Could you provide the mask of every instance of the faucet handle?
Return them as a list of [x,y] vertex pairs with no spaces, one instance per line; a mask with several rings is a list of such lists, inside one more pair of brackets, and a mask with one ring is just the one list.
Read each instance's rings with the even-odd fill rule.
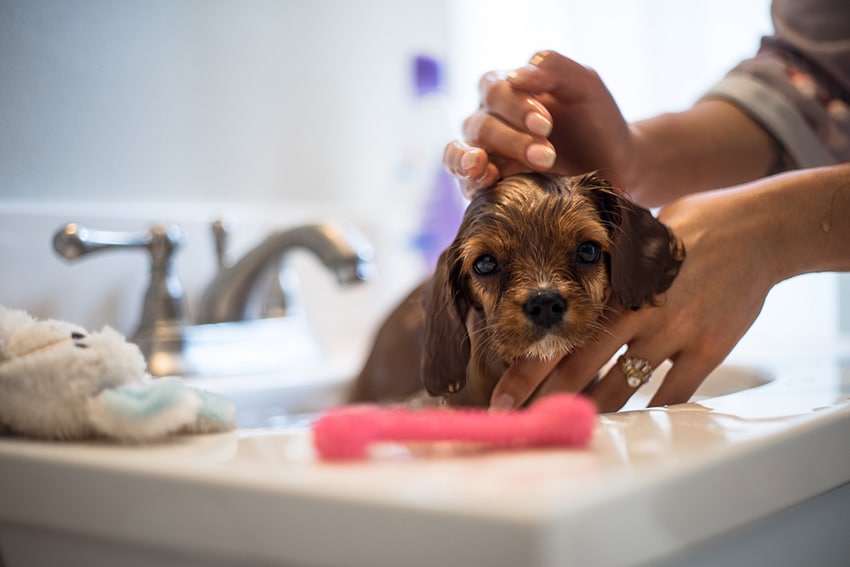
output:
[[228,222],[222,219],[216,219],[211,226],[214,242],[217,265],[219,270],[228,266],[227,254],[227,250],[229,243],[229,237],[231,228]]
[[166,324],[181,327],[185,322],[186,312],[182,287],[172,268],[172,259],[175,251],[183,241],[179,229],[173,225],[155,224],[145,231],[135,232],[91,230],[74,223],[70,223],[57,231],[53,239],[54,250],[65,259],[73,260],[91,253],[111,249],[144,248],[151,254],[151,276],[150,283],[145,295],[141,319],[134,338],[137,343],[143,341],[153,332],[154,328]]

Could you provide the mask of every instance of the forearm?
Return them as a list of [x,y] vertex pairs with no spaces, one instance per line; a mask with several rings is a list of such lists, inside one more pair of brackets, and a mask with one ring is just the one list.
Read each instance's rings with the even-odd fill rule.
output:
[[744,183],[768,174],[776,158],[774,142],[768,133],[733,104],[717,99],[702,100],[691,108],[683,112],[667,114],[633,123],[631,127],[634,143],[633,166],[627,177],[627,187],[633,199],[646,206],[660,206],[686,194]]
[[[752,212],[760,216],[767,256],[772,259],[775,269],[775,282],[805,273],[837,271],[850,271],[850,163],[820,168],[796,171],[776,176],[754,184],[749,200]],[[746,202],[741,210],[742,215],[748,207]]]

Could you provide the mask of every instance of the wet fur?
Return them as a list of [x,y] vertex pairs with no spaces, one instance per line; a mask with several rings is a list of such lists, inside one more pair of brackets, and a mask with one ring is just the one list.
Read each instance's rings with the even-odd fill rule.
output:
[[[634,204],[597,174],[569,177],[528,174],[508,177],[492,187],[479,191],[468,207],[454,242],[442,253],[433,277],[417,289],[393,312],[379,332],[375,346],[356,383],[354,401],[401,399],[424,387],[431,396],[445,397],[455,404],[487,405],[496,381],[511,363],[525,357],[547,358],[567,353],[594,339],[605,328],[607,311],[613,300],[633,310],[652,303],[671,285],[685,256],[681,243],[648,211]],[[561,298],[564,304],[557,321],[541,324],[530,315],[530,298],[534,295]],[[496,273],[481,275],[475,271],[476,260],[488,254],[499,264]],[[598,262],[582,262],[578,247],[592,241],[601,251]]]

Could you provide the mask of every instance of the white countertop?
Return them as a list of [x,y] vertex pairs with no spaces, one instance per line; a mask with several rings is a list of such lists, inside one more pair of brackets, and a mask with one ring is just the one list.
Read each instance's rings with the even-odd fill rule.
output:
[[850,381],[843,366],[833,359],[790,362],[773,369],[775,380],[763,386],[668,408],[600,415],[591,446],[585,450],[540,450],[419,457],[398,454],[357,463],[328,464],[315,461],[305,421],[277,429],[245,429],[227,434],[180,438],[156,446],[126,447],[97,443],[51,443],[14,439],[0,440],[0,525],[36,528],[180,556],[239,563],[358,566],[435,565],[631,565],[662,560],[729,531],[850,482]]

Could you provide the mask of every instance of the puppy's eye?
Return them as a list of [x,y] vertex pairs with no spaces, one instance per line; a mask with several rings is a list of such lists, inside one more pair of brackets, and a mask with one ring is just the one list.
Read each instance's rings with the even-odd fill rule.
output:
[[576,252],[576,256],[578,261],[583,264],[595,264],[600,261],[602,253],[601,247],[599,243],[592,241],[588,241],[579,245]]
[[477,258],[474,262],[473,269],[476,274],[483,276],[490,275],[498,272],[499,268],[497,261],[492,255],[486,254]]

